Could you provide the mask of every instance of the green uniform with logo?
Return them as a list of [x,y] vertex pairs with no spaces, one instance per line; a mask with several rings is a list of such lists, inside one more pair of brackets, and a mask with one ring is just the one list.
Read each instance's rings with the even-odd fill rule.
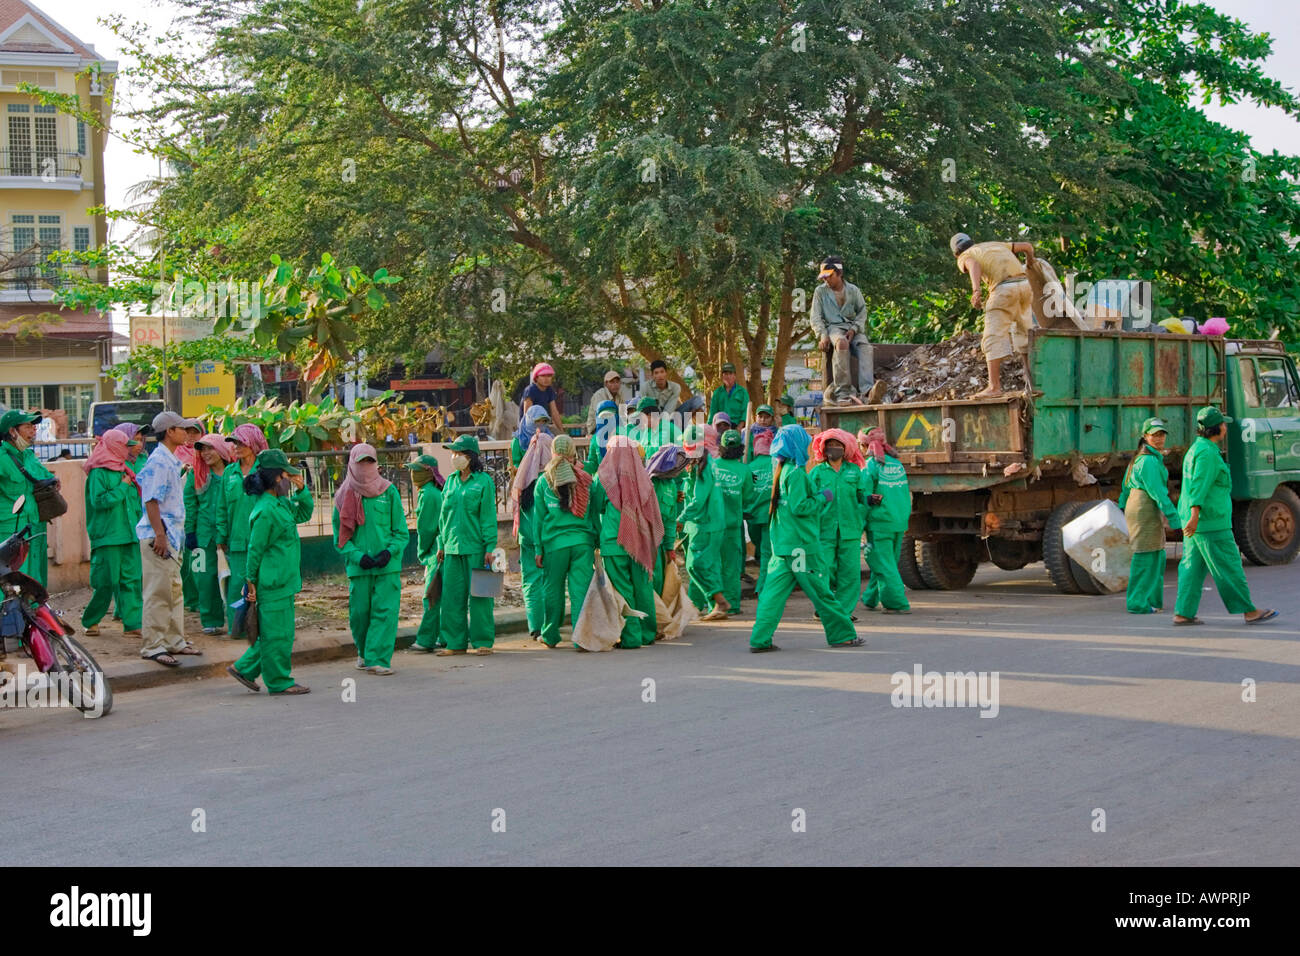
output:
[[750,502],[752,482],[748,465],[740,459],[719,459],[713,461],[714,474],[723,505],[723,528],[719,546],[719,569],[723,594],[731,607],[728,614],[740,614],[741,593],[745,548],[743,517],[746,506]]
[[453,650],[464,650],[471,645],[475,648],[493,648],[495,638],[494,603],[491,597],[475,597],[470,595],[471,570],[484,567],[485,556],[497,548],[497,514],[495,486],[491,477],[485,471],[476,471],[463,480],[460,472],[455,472],[447,479],[442,490],[439,527],[439,548],[444,554],[439,630],[441,642]]
[[[361,498],[365,522],[357,525],[346,544],[338,547],[340,519],[337,507],[333,510],[332,524],[336,548],[344,555],[349,587],[349,625],[358,654],[366,666],[390,666],[395,643],[401,593],[401,564],[410,534],[397,486],[390,484],[381,495]],[[385,550],[390,553],[390,559],[384,567],[361,568],[360,561],[364,555],[374,556]],[[252,558],[250,541],[250,580]]]
[[[18,571],[33,578],[45,586],[47,582],[48,542],[46,526],[40,522],[32,484],[22,472],[37,482],[53,476],[30,447],[20,452],[9,440],[0,441],[0,541],[30,524],[32,533],[28,556]],[[17,515],[13,514],[13,507],[19,496],[25,496],[25,503]]]
[[872,575],[861,595],[862,602],[869,608],[875,608],[878,604],[889,610],[911,610],[899,571],[902,543],[908,527],[911,511],[911,494],[904,465],[888,454],[883,463],[869,456],[864,474],[864,499],[872,495],[881,495],[881,504],[866,508],[867,563]]
[[430,603],[427,597],[428,589],[437,570],[438,530],[441,513],[442,494],[432,479],[419,488],[416,505],[417,558],[425,569],[422,605],[423,612],[414,643],[423,648],[432,648],[439,642],[440,603]]
[[545,601],[542,641],[555,647],[560,639],[560,629],[563,623],[566,587],[568,591],[572,622],[576,624],[594,571],[594,549],[597,536],[597,530],[590,498],[586,513],[579,518],[563,507],[558,494],[543,474],[535,485],[534,516],[537,554],[542,558]]
[[726,412],[733,423],[740,427],[745,423],[750,398],[747,389],[738,381],[729,391],[724,385],[720,385],[712,392],[708,416],[711,423],[717,412]]
[[224,509],[224,526],[226,530],[226,555],[230,572],[226,593],[226,616],[228,629],[234,627],[234,604],[241,599],[246,577],[247,553],[252,511],[259,497],[246,494],[244,490],[244,480],[246,475],[239,462],[231,462],[221,476],[222,505]]
[[[1176,513],[1184,530],[1184,552],[1179,567],[1175,614],[1188,619],[1196,616],[1207,571],[1212,576],[1227,611],[1233,614],[1244,614],[1255,610],[1242,565],[1241,556],[1232,533],[1232,509],[1230,472],[1217,444],[1200,435],[1185,454],[1182,469],[1182,484]],[[1201,507],[1196,532],[1190,535],[1185,530],[1193,506]]]
[[1164,574],[1166,562],[1164,525],[1161,516],[1167,515],[1173,528],[1181,527],[1177,509],[1172,503],[1168,490],[1168,472],[1159,453],[1145,445],[1126,473],[1118,505],[1124,509],[1133,551],[1126,595],[1127,610],[1131,613],[1146,614],[1163,609]]
[[590,508],[598,530],[597,546],[600,551],[605,571],[611,584],[632,609],[646,613],[644,618],[624,617],[620,641],[623,648],[632,649],[653,644],[656,636],[656,614],[652,575],[632,558],[617,540],[622,512],[610,502],[598,477],[591,487]]
[[237,671],[251,681],[261,675],[269,693],[279,693],[295,685],[291,673],[291,657],[295,634],[295,598],[301,589],[301,555],[297,524],[310,518],[314,510],[310,493],[304,489],[287,498],[279,498],[265,493],[255,496],[248,539],[246,573],[256,590],[259,636],[234,665]]
[[763,593],[759,600],[750,642],[751,648],[771,646],[773,635],[782,618],[788,599],[796,583],[807,593],[820,617],[828,643],[833,645],[852,641],[856,635],[850,618],[828,589],[820,554],[820,524],[823,511],[830,508],[822,496],[813,494],[807,473],[801,468],[786,461],[777,479],[780,495],[771,523],[772,555]]
[[721,570],[721,550],[725,521],[725,507],[715,471],[716,461],[707,459],[698,472],[689,469],[686,478],[686,500],[681,519],[689,542],[686,559],[689,587],[689,598],[698,609],[705,611],[710,607],[713,595],[723,590]]
[[864,482],[861,467],[842,458],[838,470],[827,460],[815,465],[809,474],[809,482],[814,494],[828,487],[834,496],[830,504],[820,518],[819,536],[823,566],[826,570],[828,587],[838,604],[851,616],[861,593],[861,548],[865,507]]
[[746,507],[746,521],[749,538],[754,546],[758,572],[755,588],[756,595],[761,596],[771,555],[771,543],[769,531],[769,512],[772,483],[773,461],[770,455],[758,455],[748,465],[751,480],[750,499]]
[[185,533],[197,535],[197,546],[187,551],[186,560],[195,589],[201,624],[205,628],[225,627],[226,621],[225,607],[220,590],[217,550],[227,539],[226,512],[224,494],[224,469],[221,476],[210,472],[208,481],[201,493],[196,490],[194,471],[190,471],[185,478],[183,497],[185,509]]
[[[535,503],[535,487],[533,500],[526,509],[520,504],[519,527],[519,540],[521,583],[528,628],[533,635],[540,634],[544,623],[545,593],[542,570],[535,565],[536,547],[533,536],[535,523],[532,514]],[[524,456],[525,452],[517,437],[512,440],[511,453],[512,465],[517,469]]]
[[679,475],[673,479],[651,478],[658,503],[664,530],[664,536],[658,551],[652,585],[656,593],[663,594],[668,551],[675,550],[682,505],[677,499],[684,483],[683,476]]
[[141,494],[137,486],[126,479],[125,472],[104,468],[93,468],[87,477],[84,490],[84,501],[88,536],[91,543],[90,580],[92,596],[81,617],[82,628],[95,627],[104,617],[111,601],[115,601],[118,615],[122,618],[124,630],[140,630],[142,623],[142,575],[141,554],[135,528],[142,514]]

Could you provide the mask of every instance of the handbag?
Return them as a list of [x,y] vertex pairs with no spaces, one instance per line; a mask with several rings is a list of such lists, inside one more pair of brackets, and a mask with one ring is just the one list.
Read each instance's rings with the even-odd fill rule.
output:
[[36,504],[38,513],[38,520],[42,523],[46,523],[68,512],[68,505],[58,489],[58,478],[36,479],[29,475],[21,465],[17,465],[19,471],[32,486],[33,490],[33,498]]
[[237,637],[245,637],[251,646],[257,642],[259,635],[259,626],[256,602],[248,599],[247,594],[247,585],[245,585],[242,598],[233,605],[234,611],[231,628],[231,635]]

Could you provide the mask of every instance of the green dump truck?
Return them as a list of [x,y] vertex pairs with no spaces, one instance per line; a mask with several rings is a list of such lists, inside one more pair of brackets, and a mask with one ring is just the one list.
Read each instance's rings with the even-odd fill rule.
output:
[[1235,501],[1234,530],[1243,554],[1256,565],[1290,562],[1300,550],[1300,386],[1295,364],[1279,342],[1226,340],[1221,337],[1065,330],[1031,332],[1031,390],[993,398],[822,408],[822,427],[883,426],[907,469],[915,499],[901,570],[910,588],[957,589],[968,585],[983,560],[1010,571],[1042,559],[1054,584],[1066,593],[1101,593],[1101,586],[1062,550],[1061,527],[1096,501],[1118,497],[1124,471],[1138,444],[1140,422],[1153,415],[1168,423],[1167,463],[1176,500],[1182,455],[1195,436],[1195,412],[1202,406],[1214,403],[1235,419],[1227,445]]

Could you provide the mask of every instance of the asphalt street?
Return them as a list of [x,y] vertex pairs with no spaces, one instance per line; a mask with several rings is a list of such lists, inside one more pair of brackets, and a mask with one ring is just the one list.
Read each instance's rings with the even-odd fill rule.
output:
[[[0,711],[2,863],[67,865],[312,864],[914,864],[1294,865],[1300,845],[1294,822],[1300,779],[1300,579],[1296,566],[1247,569],[1257,605],[1279,607],[1282,619],[1256,628],[1227,615],[1213,590],[1205,593],[1202,627],[1172,628],[1169,617],[1127,616],[1121,597],[1060,596],[1037,564],[1015,573],[985,567],[965,592],[913,592],[914,614],[889,618],[858,609],[864,649],[829,650],[804,598],[792,600],[773,655],[746,652],[753,602],[741,620],[694,628],[674,644],[594,655],[536,649],[442,659],[399,653],[394,678],[371,677],[340,661],[302,667],[295,675],[313,694],[276,700],[216,678],[121,694],[106,719],[86,721],[72,711]],[[998,672],[998,715],[986,719],[977,707],[894,707],[891,674],[921,670]],[[1175,564],[1169,564],[1166,605],[1172,607]],[[1243,701],[1245,679],[1254,680],[1255,701]]]

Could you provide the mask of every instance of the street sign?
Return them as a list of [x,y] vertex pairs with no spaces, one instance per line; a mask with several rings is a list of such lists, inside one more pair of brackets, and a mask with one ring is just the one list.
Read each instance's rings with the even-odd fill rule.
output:
[[181,415],[188,418],[203,417],[209,405],[228,406],[235,401],[235,376],[224,363],[208,361],[197,363],[184,369],[181,376]]
[[455,390],[461,387],[460,383],[448,378],[429,378],[425,379],[397,380],[390,380],[390,389],[396,391],[439,390]]
[[167,345],[196,341],[212,335],[214,324],[212,319],[188,317],[166,316],[164,325],[164,316],[156,315],[130,316],[130,346],[132,350],[145,346],[162,347],[165,327]]

